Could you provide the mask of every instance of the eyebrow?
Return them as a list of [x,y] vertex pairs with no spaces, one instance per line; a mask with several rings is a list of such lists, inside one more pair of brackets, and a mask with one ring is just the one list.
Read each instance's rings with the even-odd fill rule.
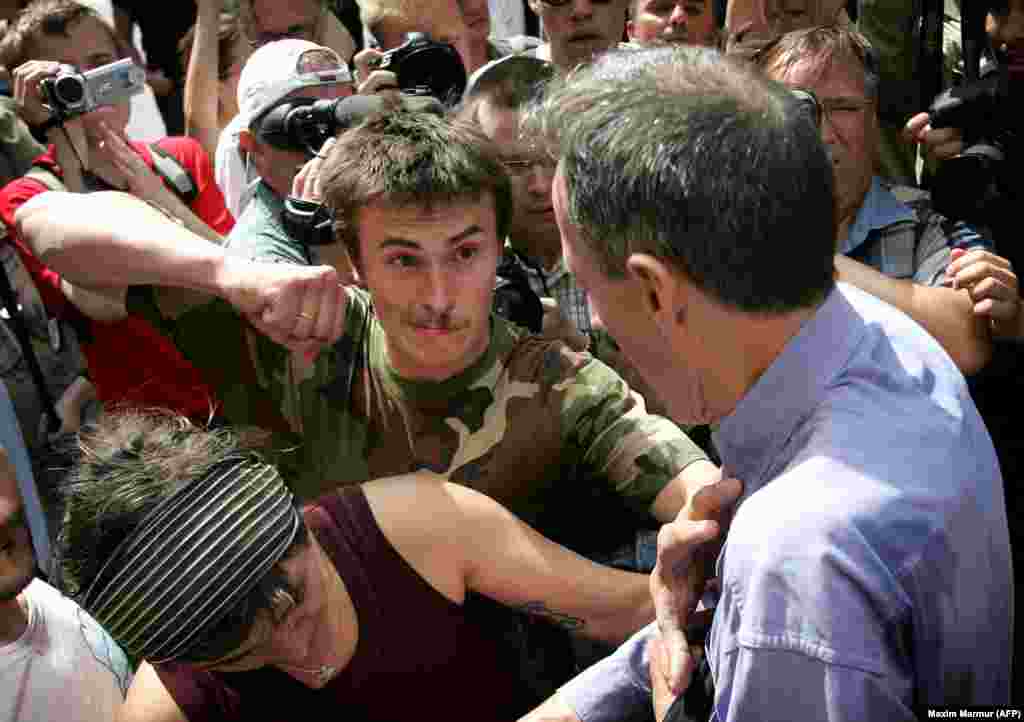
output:
[[[395,248],[422,249],[422,247],[418,242],[398,237],[389,237],[380,244],[379,248]],[[447,240],[448,245],[455,245],[473,235],[484,232],[479,225],[474,224]]]

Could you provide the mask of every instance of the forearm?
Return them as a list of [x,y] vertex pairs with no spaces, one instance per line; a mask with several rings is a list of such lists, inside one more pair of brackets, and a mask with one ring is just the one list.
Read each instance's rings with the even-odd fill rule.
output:
[[219,66],[219,47],[218,43],[219,11],[218,2],[199,2],[194,37],[186,72],[183,101],[186,134],[198,140],[210,158],[214,158],[219,132],[218,103],[218,85],[217,70]]
[[656,498],[650,509],[651,513],[659,522],[666,523],[674,521],[680,512],[700,489],[721,479],[721,469],[709,461],[705,459],[695,461],[686,466],[683,471],[668,484]]
[[890,278],[870,267],[839,254],[836,258],[836,267],[839,272],[838,280],[851,284],[887,302],[907,314],[927,330],[943,347],[965,375],[976,373],[987,363],[991,355],[991,340],[986,322],[973,314],[973,304],[967,291],[941,287],[929,287],[906,280]]
[[192,209],[181,200],[171,191],[164,186],[162,195],[156,204],[176,218],[190,231],[196,235],[218,245],[223,245],[225,239],[192,211]]
[[132,196],[117,192],[81,194],[48,192],[33,198],[19,209],[15,217],[18,232],[39,259],[52,269],[85,286],[106,286],[157,285],[184,288],[214,294],[218,292],[218,277],[227,261],[224,251],[218,246],[195,234],[148,204]]
[[461,512],[462,547],[467,555],[466,586],[505,604],[552,620],[589,637],[619,643],[654,617],[647,576],[622,571],[595,563],[545,538],[492,500],[475,492],[454,487],[459,492],[455,497]]

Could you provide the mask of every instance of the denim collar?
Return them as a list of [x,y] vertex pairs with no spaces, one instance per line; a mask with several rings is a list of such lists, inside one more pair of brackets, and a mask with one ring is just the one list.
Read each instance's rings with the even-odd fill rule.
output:
[[916,216],[911,208],[898,200],[881,178],[875,176],[872,180],[872,184],[861,205],[854,222],[849,228],[847,237],[840,242],[838,251],[846,256],[863,244],[867,239],[871,231],[881,229],[900,221],[914,220]]

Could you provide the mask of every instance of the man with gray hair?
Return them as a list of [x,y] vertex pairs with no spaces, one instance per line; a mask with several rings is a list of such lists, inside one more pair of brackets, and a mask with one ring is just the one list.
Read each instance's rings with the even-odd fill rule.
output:
[[949,285],[946,269],[956,250],[991,250],[993,240],[963,221],[948,218],[933,209],[930,194],[917,188],[896,184],[879,175],[880,126],[878,116],[879,57],[867,40],[854,30],[836,25],[795,30],[782,36],[758,55],[757,66],[770,78],[814,94],[822,111],[818,116],[820,133],[833,165],[837,214],[835,265],[840,278],[896,306],[917,321],[942,344],[964,374],[977,373],[992,355],[988,319],[975,316],[973,291]]
[[713,424],[725,471],[744,485],[715,568],[718,592],[704,588],[699,552],[726,524],[721,510],[739,493],[733,480],[711,487],[712,503],[702,510],[697,498],[659,534],[658,563],[650,580],[659,622],[562,689],[529,719],[622,720],[633,706],[649,704],[652,686],[658,718],[681,719],[680,698],[694,665],[684,629],[700,597],[716,610],[705,649],[715,689],[712,720],[912,720],[927,707],[1005,704],[1009,701],[1013,585],[1002,479],[990,439],[955,365],[934,339],[898,309],[834,278],[833,170],[805,101],[712,52],[666,48],[606,56],[550,92],[538,117],[559,158],[552,195],[567,261],[604,322],[642,374],[662,393],[674,419]]

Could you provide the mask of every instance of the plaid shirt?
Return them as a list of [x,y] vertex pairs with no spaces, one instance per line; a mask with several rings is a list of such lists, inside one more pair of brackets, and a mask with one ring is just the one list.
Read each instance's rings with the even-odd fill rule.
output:
[[910,279],[916,283],[929,286],[942,285],[952,249],[982,248],[991,250],[993,245],[990,235],[960,221],[952,221],[931,209],[930,195],[925,191],[911,187],[895,185],[875,177],[846,239],[838,245],[840,252],[870,266],[891,277]]
[[539,264],[535,265],[522,254],[515,251],[515,258],[520,267],[525,271],[531,288],[538,296],[554,298],[565,317],[572,322],[581,333],[589,334],[592,329],[589,306],[586,294],[576,283],[573,276],[566,267],[563,259],[560,259],[554,268],[546,271],[542,269]]

